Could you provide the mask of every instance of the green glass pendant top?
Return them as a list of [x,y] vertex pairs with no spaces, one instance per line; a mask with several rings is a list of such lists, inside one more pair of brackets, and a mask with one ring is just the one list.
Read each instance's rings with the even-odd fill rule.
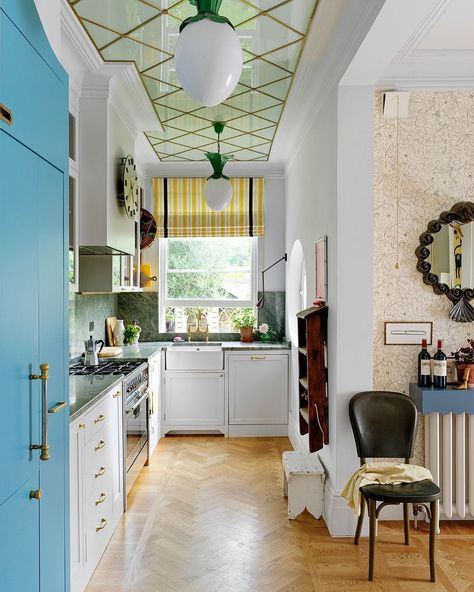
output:
[[234,158],[233,155],[227,154],[223,155],[218,152],[206,152],[205,155],[209,161],[212,167],[214,172],[208,179],[219,179],[221,178],[228,179],[230,178],[223,174],[223,169],[228,161]]
[[207,18],[212,21],[220,23],[225,23],[229,25],[234,29],[234,27],[230,21],[230,20],[225,17],[218,14],[220,8],[223,0],[189,0],[190,4],[197,7],[198,11],[197,15],[188,18],[183,21],[180,26],[180,33],[189,24],[200,21]]

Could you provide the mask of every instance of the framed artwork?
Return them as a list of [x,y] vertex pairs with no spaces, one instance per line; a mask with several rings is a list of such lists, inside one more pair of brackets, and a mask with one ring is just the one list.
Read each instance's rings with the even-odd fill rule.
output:
[[428,345],[432,345],[432,322],[403,321],[399,322],[385,322],[385,345],[416,345],[421,346],[422,339],[426,339]]
[[327,235],[317,241],[315,245],[315,275],[316,281],[315,300],[321,300],[327,303]]

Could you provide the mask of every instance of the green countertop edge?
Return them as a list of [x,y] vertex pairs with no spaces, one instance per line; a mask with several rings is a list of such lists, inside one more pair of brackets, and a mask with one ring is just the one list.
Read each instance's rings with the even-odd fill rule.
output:
[[[96,403],[100,402],[109,391],[119,385],[121,386],[122,381],[124,377],[124,375],[114,376],[115,380],[111,382],[104,388],[100,389],[96,392],[90,392],[90,398],[83,403],[80,407],[71,412],[73,408],[72,404],[70,402],[70,415],[69,422],[72,423],[93,407]],[[71,385],[72,381],[78,382],[78,379],[92,378],[90,376],[69,376],[69,384]],[[107,376],[103,377],[107,379]]]

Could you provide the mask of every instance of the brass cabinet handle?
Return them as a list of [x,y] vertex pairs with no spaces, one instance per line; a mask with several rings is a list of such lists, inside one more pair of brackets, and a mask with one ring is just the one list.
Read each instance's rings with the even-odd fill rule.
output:
[[13,121],[13,115],[11,110],[7,107],[4,104],[0,103],[0,119],[9,125],[12,125]]
[[31,450],[41,450],[40,456],[40,460],[45,461],[50,459],[48,440],[48,390],[49,364],[40,364],[41,374],[30,374],[30,380],[42,380],[42,444],[32,444],[30,447]]
[[106,468],[102,466],[96,474],[95,472],[95,478],[97,478],[105,474],[106,470]]
[[257,361],[258,360],[265,360],[266,358],[266,356],[251,356],[251,358],[249,359]]
[[40,500],[42,497],[42,490],[40,489],[36,490],[34,490],[30,491],[29,498],[32,499]]
[[107,497],[106,493],[102,492],[101,493],[99,499],[95,501],[95,505],[97,506],[101,504],[105,501]]
[[105,420],[105,415],[101,414],[96,418],[94,420],[94,424],[96,424],[101,422]]
[[121,396],[122,392],[119,390],[113,394],[113,398],[117,398],[117,397]]
[[57,404],[47,410],[49,414],[54,414],[59,412],[60,410],[64,409],[67,405],[67,403],[65,402],[58,402]]
[[104,440],[100,440],[98,444],[95,447],[95,451],[97,451],[105,447],[106,444]]
[[102,517],[100,525],[97,527],[96,528],[96,532],[98,532],[102,530],[106,527],[107,523],[107,520],[103,518]]
[[79,429],[84,429],[86,427],[85,424],[86,423],[81,423],[78,425]]

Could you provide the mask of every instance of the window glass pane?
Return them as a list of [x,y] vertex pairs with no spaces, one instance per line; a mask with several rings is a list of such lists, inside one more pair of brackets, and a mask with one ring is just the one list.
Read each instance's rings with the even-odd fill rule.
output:
[[232,300],[252,300],[252,242],[250,238],[201,238],[197,239],[168,239],[167,299],[203,299]]

